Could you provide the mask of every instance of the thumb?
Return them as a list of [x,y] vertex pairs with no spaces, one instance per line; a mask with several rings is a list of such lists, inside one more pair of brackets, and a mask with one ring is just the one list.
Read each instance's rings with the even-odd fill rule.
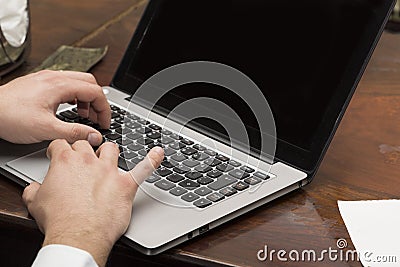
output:
[[56,119],[55,121],[54,132],[50,133],[51,137],[51,140],[58,139],[66,139],[70,144],[74,143],[79,140],[86,140],[93,146],[99,146],[102,142],[102,135],[98,131],[91,127],[85,125],[74,123],[69,123]]
[[164,157],[164,152],[162,148],[157,146],[152,149],[149,152],[145,158],[134,167],[131,171],[124,174],[129,176],[135,181],[138,186],[154,172],[160,165]]
[[28,211],[30,206],[34,200],[37,193],[40,187],[40,184],[36,182],[32,182],[31,184],[24,189],[22,197],[25,204],[28,208]]

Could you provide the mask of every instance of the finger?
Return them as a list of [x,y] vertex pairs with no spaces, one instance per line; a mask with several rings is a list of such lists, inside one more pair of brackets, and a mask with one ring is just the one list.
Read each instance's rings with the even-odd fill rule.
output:
[[85,125],[74,123],[70,123],[64,122],[55,118],[52,124],[53,131],[49,131],[48,140],[59,139],[66,139],[70,144],[74,143],[79,140],[86,140],[93,146],[97,146],[101,144],[102,140],[102,135],[95,129]]
[[66,140],[62,139],[59,139],[52,141],[48,147],[46,153],[47,158],[51,159],[50,160],[58,154],[61,153],[66,150],[70,150],[72,149],[70,145],[68,144]]
[[98,123],[98,117],[96,112],[91,106],[89,109],[89,120],[93,122],[94,123]]
[[97,115],[98,123],[102,128],[107,129],[109,128],[111,120],[111,111],[110,106],[105,96],[101,87],[97,85],[75,80],[68,80],[68,82],[65,82],[60,85],[64,91],[59,101],[61,103],[66,103],[76,98],[78,101],[83,102],[90,103],[90,107],[94,110]]
[[29,209],[34,200],[37,193],[40,188],[40,184],[36,182],[32,182],[31,184],[24,189],[22,196],[23,200],[25,204],[28,208]]
[[77,108],[79,116],[83,117],[84,118],[88,118],[89,116],[89,107],[90,107],[89,103],[78,101],[77,102]]
[[164,157],[164,152],[162,148],[160,147],[154,147],[154,148],[150,150],[145,159],[138,163],[134,169],[124,175],[128,175],[139,185],[153,173],[160,165]]
[[117,166],[118,162],[119,150],[118,145],[115,144],[110,142],[106,142],[100,146],[96,153],[101,160],[114,164]]
[[61,71],[63,72],[59,72],[59,74],[72,79],[75,79],[87,82],[94,84],[97,84],[97,82],[95,78],[92,74],[83,72],[71,71]]
[[77,141],[71,145],[71,146],[74,151],[91,152],[94,154],[93,148],[92,147],[88,141],[84,140],[79,140]]

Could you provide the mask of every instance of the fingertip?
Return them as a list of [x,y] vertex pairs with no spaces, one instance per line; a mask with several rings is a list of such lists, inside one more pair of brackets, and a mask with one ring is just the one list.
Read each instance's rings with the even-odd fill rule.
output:
[[98,146],[102,143],[103,139],[102,134],[101,136],[100,132],[96,131],[94,132],[90,132],[88,135],[87,141],[91,144],[90,145],[94,146]]
[[162,161],[164,158],[164,151],[161,147],[155,146],[157,147],[152,148],[147,155],[153,167],[153,169],[157,169],[160,165]]

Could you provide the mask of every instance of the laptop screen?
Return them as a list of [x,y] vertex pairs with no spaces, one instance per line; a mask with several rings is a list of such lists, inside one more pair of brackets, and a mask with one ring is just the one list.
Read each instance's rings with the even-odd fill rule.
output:
[[[350,98],[365,62],[380,31],[390,6],[387,0],[330,0],[326,1],[312,0],[301,1],[229,0],[190,0],[175,0],[173,1],[152,1],[141,24],[142,29],[138,29],[119,71],[114,80],[115,86],[132,94],[139,84],[161,70],[176,64],[193,61],[210,61],[226,64],[239,70],[253,80],[263,93],[271,108],[275,120],[277,139],[277,157],[284,159],[287,152],[299,158],[294,164],[302,163],[305,169],[310,169],[320,156],[333,131],[346,103]],[[174,89],[157,103],[160,111],[167,113],[183,101],[197,97],[209,97],[220,100],[232,108],[239,116],[246,126],[252,148],[259,149],[261,136],[256,119],[247,103],[225,88],[210,84],[200,83],[192,83]],[[205,129],[210,129],[219,136],[228,139],[227,134],[218,122],[207,119],[196,119],[196,123]],[[290,155],[288,161],[292,161]]]

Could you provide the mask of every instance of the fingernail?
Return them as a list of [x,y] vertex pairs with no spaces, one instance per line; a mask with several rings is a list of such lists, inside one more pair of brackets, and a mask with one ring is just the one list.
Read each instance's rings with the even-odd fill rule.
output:
[[98,135],[100,134],[94,133],[89,133],[87,141],[93,146],[99,145],[101,142],[101,136]]
[[157,153],[160,157],[163,157],[164,155],[164,150],[160,147],[157,146],[153,148],[153,151]]

